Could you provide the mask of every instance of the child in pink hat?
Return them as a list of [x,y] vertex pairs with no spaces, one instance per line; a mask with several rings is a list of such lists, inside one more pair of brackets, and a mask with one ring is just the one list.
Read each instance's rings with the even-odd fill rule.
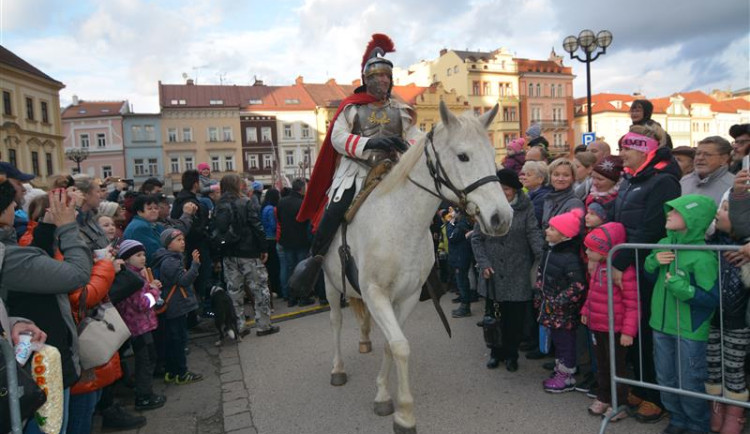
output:
[[522,168],[525,162],[525,152],[524,150],[525,138],[517,138],[510,142],[507,147],[507,155],[503,161],[503,168],[513,170],[516,174],[520,174]]
[[579,313],[585,292],[586,280],[584,268],[580,255],[580,233],[582,225],[583,210],[576,208],[571,211],[551,218],[545,233],[548,246],[544,253],[540,263],[536,285],[535,306],[539,308],[539,325],[548,329],[555,348],[556,363],[553,376],[543,381],[544,390],[551,393],[560,393],[574,390],[576,381],[573,375],[576,368],[576,332],[579,322]]

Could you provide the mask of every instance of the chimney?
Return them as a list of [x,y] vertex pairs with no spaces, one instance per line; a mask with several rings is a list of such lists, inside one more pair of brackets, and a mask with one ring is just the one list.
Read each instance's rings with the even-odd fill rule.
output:
[[253,86],[264,86],[264,84],[263,80],[259,79],[256,77],[254,81]]
[[299,75],[295,80],[295,84],[297,85],[301,85],[304,84],[303,76]]
[[331,78],[324,84],[329,85],[335,85],[337,84],[334,78]]
[[73,95],[72,98],[72,104],[73,106],[77,106],[79,103],[79,99],[77,95]]
[[446,54],[447,54],[447,50],[448,49],[444,48],[440,50],[439,55],[442,56]]
[[190,86],[194,85],[194,80],[192,79],[187,79],[186,84],[186,85],[190,85]]

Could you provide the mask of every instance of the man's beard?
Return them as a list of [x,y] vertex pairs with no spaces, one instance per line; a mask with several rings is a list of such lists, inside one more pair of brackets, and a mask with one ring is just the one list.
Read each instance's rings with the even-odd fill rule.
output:
[[388,95],[389,85],[380,82],[374,79],[367,79],[366,84],[367,92],[379,100],[385,100]]

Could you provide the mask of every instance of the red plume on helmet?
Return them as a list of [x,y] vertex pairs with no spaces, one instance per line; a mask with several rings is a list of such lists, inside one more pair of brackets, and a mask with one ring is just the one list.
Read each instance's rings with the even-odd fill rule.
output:
[[361,70],[363,70],[367,61],[378,53],[374,51],[379,49],[381,57],[386,53],[395,52],[395,46],[392,40],[385,34],[376,33],[372,35],[372,38],[368,44],[364,53],[361,66]]

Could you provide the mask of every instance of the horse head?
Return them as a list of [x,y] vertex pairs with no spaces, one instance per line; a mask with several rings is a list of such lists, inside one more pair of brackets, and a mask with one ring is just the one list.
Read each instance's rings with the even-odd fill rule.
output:
[[434,158],[438,175],[449,182],[441,190],[446,198],[462,205],[467,213],[476,219],[483,233],[494,236],[505,235],[511,226],[513,212],[496,177],[495,150],[488,138],[487,129],[500,108],[496,105],[492,110],[477,117],[467,113],[457,117],[450,111],[442,100],[439,107],[442,124],[437,126],[432,133],[433,148],[426,150]]

